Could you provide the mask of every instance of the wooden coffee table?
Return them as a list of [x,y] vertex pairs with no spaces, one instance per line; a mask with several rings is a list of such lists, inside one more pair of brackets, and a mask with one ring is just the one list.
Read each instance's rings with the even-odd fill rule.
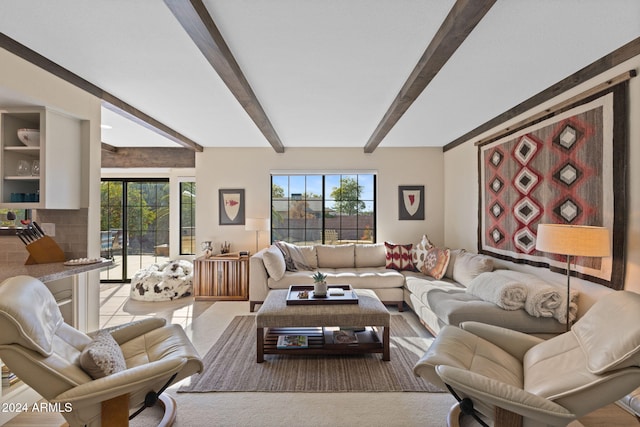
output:
[[[390,361],[389,339],[390,335],[390,313],[372,290],[358,289],[358,304],[287,305],[286,301],[288,290],[271,290],[256,315],[257,339],[257,363],[263,363],[265,354],[307,355],[312,354],[352,354],[381,353],[384,361]],[[341,344],[332,342],[332,334],[326,330],[332,327],[347,327],[354,329],[365,328],[357,333],[359,341],[355,344]],[[279,335],[306,335],[308,339],[308,348],[278,349],[276,344]]]

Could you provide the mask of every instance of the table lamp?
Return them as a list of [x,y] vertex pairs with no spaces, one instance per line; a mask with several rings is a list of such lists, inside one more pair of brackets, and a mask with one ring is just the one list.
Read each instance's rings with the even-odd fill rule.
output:
[[270,222],[268,218],[247,218],[245,224],[245,231],[256,231],[256,253],[258,250],[259,231],[268,231]]
[[567,310],[566,316],[567,322],[567,332],[570,328],[569,314],[570,310],[570,267],[571,257],[579,256],[592,257],[605,257],[610,255],[609,229],[602,227],[576,225],[554,224],[539,224],[537,230],[536,250],[556,254],[565,255],[567,259],[567,300],[566,304]]

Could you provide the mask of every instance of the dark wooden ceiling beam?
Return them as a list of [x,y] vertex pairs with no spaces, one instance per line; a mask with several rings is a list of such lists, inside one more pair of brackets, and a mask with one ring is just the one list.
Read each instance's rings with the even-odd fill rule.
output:
[[203,151],[202,146],[125,102],[49,59],[2,33],[0,33],[0,47],[44,70],[83,90],[101,99],[103,106],[155,132],[188,149],[199,152]]
[[118,147],[113,146],[104,142],[102,142],[101,145],[101,150],[110,152],[115,153],[118,151]]
[[230,50],[207,9],[201,0],[163,0],[166,4],[207,60],[254,122],[276,152],[284,153],[284,146]]
[[187,150],[183,148],[165,147],[118,147],[116,151],[103,151],[101,158],[101,167],[106,168],[195,168],[195,152],[191,150]]
[[497,0],[457,0],[405,83],[364,147],[365,153],[372,153],[413,103],[420,95],[462,43],[494,4]]

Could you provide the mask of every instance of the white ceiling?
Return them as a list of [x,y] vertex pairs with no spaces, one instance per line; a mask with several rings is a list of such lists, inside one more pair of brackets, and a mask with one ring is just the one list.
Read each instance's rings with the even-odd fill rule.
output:
[[[286,149],[290,147],[364,147],[376,127],[448,13],[455,0],[203,0]],[[269,147],[268,142],[161,0],[1,0],[0,5],[0,31],[205,147]],[[612,51],[640,36],[640,0],[499,0],[379,146],[384,147],[443,146]],[[103,123],[113,127],[103,131],[103,142],[116,146],[172,146],[176,144],[103,108]],[[15,94],[5,91],[0,80],[0,103],[16,103]]]

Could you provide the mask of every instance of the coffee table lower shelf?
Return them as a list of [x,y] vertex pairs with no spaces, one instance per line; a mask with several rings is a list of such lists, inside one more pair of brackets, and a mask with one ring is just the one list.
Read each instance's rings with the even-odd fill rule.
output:
[[[382,360],[390,361],[389,342],[389,327],[367,327],[362,331],[355,332],[359,341],[353,344],[333,343],[332,332],[335,328],[313,327],[289,327],[285,328],[265,328],[257,328],[257,363],[263,362],[265,354],[310,355],[363,354],[376,353],[382,354]],[[308,337],[308,348],[301,348],[282,349],[277,348],[277,341],[279,335],[304,335]]]

